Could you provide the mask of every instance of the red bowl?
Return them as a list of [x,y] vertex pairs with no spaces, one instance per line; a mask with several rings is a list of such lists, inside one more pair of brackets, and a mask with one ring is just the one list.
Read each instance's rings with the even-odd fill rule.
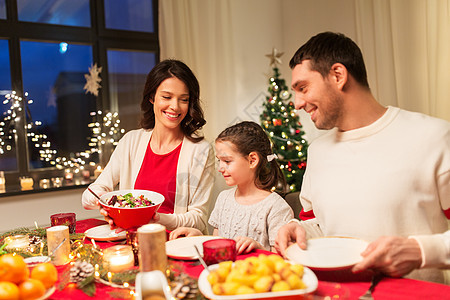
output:
[[[148,223],[153,217],[155,213],[159,208],[164,200],[164,196],[156,192],[145,190],[118,190],[101,195],[99,203],[107,212],[114,221],[115,225],[124,229],[136,228]],[[124,195],[128,193],[132,193],[134,197],[138,197],[142,195],[147,199],[155,203],[154,205],[145,207],[129,208],[108,206],[106,203],[112,196]]]

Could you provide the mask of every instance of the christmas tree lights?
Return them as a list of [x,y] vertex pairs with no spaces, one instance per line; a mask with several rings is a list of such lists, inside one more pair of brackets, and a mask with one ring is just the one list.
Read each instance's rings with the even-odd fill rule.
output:
[[303,137],[305,133],[297,113],[296,113],[294,104],[290,99],[292,96],[287,87],[284,79],[281,78],[277,64],[281,64],[280,58],[283,53],[278,53],[275,48],[272,53],[267,55],[271,60],[273,73],[270,77],[268,90],[269,94],[266,99],[263,105],[263,110],[260,116],[261,125],[271,138],[273,145],[273,151],[278,156],[277,160],[286,178],[289,192],[300,191],[304,172],[306,167],[308,143]]

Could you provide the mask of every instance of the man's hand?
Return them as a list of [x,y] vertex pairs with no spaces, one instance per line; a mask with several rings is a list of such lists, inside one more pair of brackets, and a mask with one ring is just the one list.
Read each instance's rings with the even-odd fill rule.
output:
[[301,249],[306,249],[306,231],[296,222],[290,222],[279,229],[275,243],[275,248],[281,255],[285,256],[285,251],[287,247],[296,242]]
[[400,277],[409,273],[413,270],[419,268],[422,262],[421,251],[419,245],[416,240],[402,237],[381,237],[368,245],[365,251],[361,253],[363,260],[354,266],[352,270],[356,273],[370,268],[375,271],[379,271],[393,277]]

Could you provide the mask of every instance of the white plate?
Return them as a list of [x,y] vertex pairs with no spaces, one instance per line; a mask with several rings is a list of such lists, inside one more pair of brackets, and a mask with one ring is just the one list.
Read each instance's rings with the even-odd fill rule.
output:
[[222,237],[214,236],[195,236],[191,237],[184,237],[169,241],[166,242],[166,254],[170,257],[176,259],[191,260],[195,260],[199,258],[195,250],[194,245],[196,245],[201,255],[203,255],[203,245],[202,247],[203,242],[213,239],[222,239]]
[[300,249],[298,245],[294,244],[287,248],[286,253],[286,257],[293,262],[306,266],[314,270],[335,270],[348,268],[361,261],[362,259],[361,253],[365,250],[368,245],[367,241],[355,238],[333,237],[325,237],[323,238],[319,238],[309,239],[307,243],[307,249],[305,250]]
[[[208,272],[205,270],[203,270],[199,277],[198,282],[199,288],[203,295],[209,299],[224,300],[247,299],[259,299],[268,298],[279,299],[283,297],[299,295],[307,294],[312,293],[317,289],[318,285],[318,280],[315,274],[308,268],[304,267],[303,281],[307,287],[306,289],[300,289],[278,292],[257,293],[253,294],[237,295],[223,296],[214,294],[210,285],[207,279]],[[217,269],[219,265],[215,263],[215,265],[208,266],[210,270]]]
[[126,232],[124,231],[117,233],[116,234],[115,230],[111,230],[108,224],[104,224],[106,225],[102,225],[95,227],[91,228],[85,231],[85,235],[89,238],[93,239],[97,241],[113,241],[126,239]]

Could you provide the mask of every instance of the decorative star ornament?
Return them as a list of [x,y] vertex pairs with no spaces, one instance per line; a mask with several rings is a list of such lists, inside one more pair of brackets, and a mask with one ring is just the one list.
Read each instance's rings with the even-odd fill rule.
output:
[[102,79],[99,76],[102,70],[102,67],[97,67],[97,66],[96,62],[92,67],[89,67],[89,74],[85,74],[84,76],[86,80],[86,85],[85,83],[84,89],[86,90],[86,94],[89,92],[96,96],[98,96],[98,91],[101,87],[100,83]]
[[282,65],[282,62],[280,58],[284,53],[285,52],[277,52],[279,51],[275,48],[273,48],[271,54],[267,54],[266,57],[268,57],[270,60],[270,64],[272,67],[276,67],[277,65],[278,64]]

